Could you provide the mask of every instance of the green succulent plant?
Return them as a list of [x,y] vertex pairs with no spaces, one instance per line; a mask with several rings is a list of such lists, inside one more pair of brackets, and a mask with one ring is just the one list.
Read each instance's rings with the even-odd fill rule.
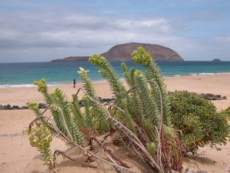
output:
[[[42,121],[33,129],[29,135],[31,145],[37,147],[42,154],[45,163],[51,164],[50,145],[52,138],[47,125],[50,124],[72,144],[83,147],[88,147],[91,138],[106,134],[114,130],[118,131],[119,138],[130,153],[136,151],[137,157],[147,163],[150,167],[149,172],[169,173],[173,169],[181,172],[182,166],[181,142],[186,147],[187,151],[193,151],[209,142],[213,144],[224,143],[228,134],[228,126],[225,119],[221,116],[217,116],[216,109],[212,104],[186,92],[175,92],[169,96],[159,69],[153,58],[144,48],[140,47],[131,55],[133,61],[144,66],[144,70],[133,69],[129,69],[124,62],[121,66],[127,86],[120,79],[110,63],[106,58],[100,55],[94,55],[89,58],[89,62],[93,64],[98,70],[104,79],[108,81],[113,94],[113,102],[108,105],[103,104],[96,94],[94,86],[86,69],[80,68],[78,72],[82,81],[83,87],[83,96],[79,97],[78,94],[73,95],[72,100],[68,101],[63,93],[59,88],[50,93],[45,80],[41,80],[34,82],[44,97],[52,116],[52,120],[48,122]],[[34,111],[37,117],[41,117],[42,115],[37,103],[29,103],[30,109]]]
[[52,153],[50,148],[52,140],[52,134],[48,127],[42,123],[37,123],[35,127],[31,127],[33,128],[28,132],[29,138],[30,143],[32,147],[36,147],[41,154],[42,158],[42,159],[46,165],[50,168],[54,167],[53,166],[53,162]]

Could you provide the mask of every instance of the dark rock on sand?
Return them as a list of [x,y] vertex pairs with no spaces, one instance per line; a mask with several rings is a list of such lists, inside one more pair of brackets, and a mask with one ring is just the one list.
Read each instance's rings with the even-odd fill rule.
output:
[[[7,105],[1,104],[0,105],[0,110],[15,110],[28,109],[28,106],[24,105],[23,106],[15,105],[5,104]],[[43,109],[47,108],[47,104],[43,103],[39,103],[39,109]]]
[[200,96],[208,100],[226,100],[227,98],[228,97],[224,96],[208,93],[203,93],[201,94],[200,95]]
[[40,109],[44,109],[47,108],[48,105],[44,103],[39,103],[39,107]]

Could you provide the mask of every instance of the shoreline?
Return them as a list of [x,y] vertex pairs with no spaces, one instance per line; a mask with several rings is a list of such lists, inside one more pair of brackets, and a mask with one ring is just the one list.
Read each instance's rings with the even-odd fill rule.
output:
[[[188,77],[193,76],[191,77],[207,76],[224,75],[230,75],[230,72],[218,72],[216,73],[197,73],[183,74],[167,75],[163,75],[164,78],[183,77]],[[23,83],[21,84],[0,84],[0,89],[5,88],[36,88],[36,86],[32,83]],[[59,81],[61,82],[47,82],[47,84],[50,88],[51,87],[66,85],[71,85],[73,84],[69,81],[62,81],[64,82]],[[93,83],[103,83],[107,81],[104,79],[91,79]],[[124,81],[124,79],[123,77],[119,78],[123,81]],[[77,83],[82,83],[80,79]]]
[[[226,100],[218,101],[214,101],[218,109],[218,110],[222,110],[230,106],[230,92],[229,88],[230,84],[230,73],[216,73],[212,75],[207,75],[201,74],[203,75],[172,76],[170,77],[164,76],[164,80],[168,91],[182,90],[186,90],[192,92],[198,93],[199,94],[204,93],[208,93],[225,96],[228,98]],[[0,104],[9,104],[22,106],[25,105],[29,102],[43,102],[43,96],[37,91],[37,87],[32,84],[30,85],[14,85],[2,87],[0,86]],[[78,88],[82,88],[82,82],[77,82],[76,87],[77,88],[73,88],[72,83],[58,84],[48,84],[50,93],[56,89],[56,88],[60,88],[65,94],[67,99],[71,99],[73,94],[77,92]],[[92,81],[96,91],[97,95],[105,98],[112,95],[112,92],[109,85],[108,86],[108,81],[104,80],[95,80],[97,81]],[[125,79],[121,79],[124,83],[125,83]]]

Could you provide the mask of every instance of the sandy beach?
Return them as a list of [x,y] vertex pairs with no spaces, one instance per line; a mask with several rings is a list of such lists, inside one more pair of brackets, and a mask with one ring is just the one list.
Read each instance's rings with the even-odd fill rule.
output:
[[[39,154],[36,150],[30,146],[26,135],[26,130],[29,123],[34,117],[33,113],[29,110],[0,110],[0,173],[25,173],[30,172],[34,173],[43,172],[45,168],[39,158]],[[216,74],[214,75],[191,76],[169,77],[165,77],[165,82],[169,91],[180,90],[186,90],[201,93],[208,93],[219,94],[227,97],[227,100],[213,101],[219,111],[224,109],[230,106],[230,74]],[[192,167],[198,168],[205,170],[209,173],[230,173],[230,141],[226,145],[221,147],[222,151],[217,151],[208,146],[200,149],[198,153],[200,158],[196,160],[187,160],[185,165],[189,165]],[[24,105],[28,102],[36,101],[37,102],[42,102],[43,100],[42,96],[37,91],[36,87],[9,87],[7,88],[0,88],[0,104],[7,104]],[[94,82],[97,94],[102,97],[111,97],[111,93],[108,84],[104,81]],[[73,89],[71,84],[64,84],[66,85],[50,86],[50,91],[57,87],[62,89],[65,93],[68,99],[73,95],[82,84],[77,84],[77,88]],[[66,165],[59,168],[59,172],[93,172],[93,170],[80,168],[75,166],[73,165]],[[65,148],[64,144],[60,142],[56,142],[59,148]]]

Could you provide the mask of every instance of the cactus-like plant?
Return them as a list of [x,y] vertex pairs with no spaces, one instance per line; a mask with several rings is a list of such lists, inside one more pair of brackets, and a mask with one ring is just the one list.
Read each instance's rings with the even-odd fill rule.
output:
[[[104,114],[104,112],[96,105],[90,100],[93,99],[99,101],[96,95],[95,90],[92,84],[88,75],[88,71],[82,68],[79,68],[81,69],[77,72],[79,73],[83,83],[83,86],[85,90],[85,96],[83,100],[85,104],[85,118],[87,126],[88,127],[94,128],[94,132],[95,130],[101,133],[109,131],[110,127],[110,125],[106,120]],[[90,97],[91,99],[89,99]]]
[[[107,59],[99,55],[94,55],[90,57],[89,61],[98,68],[102,76],[108,81],[113,93],[114,101],[109,107],[102,104],[97,96],[92,83],[88,75],[88,71],[82,68],[78,70],[83,84],[84,94],[81,98],[81,106],[78,95],[73,95],[73,101],[68,101],[60,89],[56,89],[53,93],[49,94],[48,89],[44,80],[34,82],[38,86],[38,90],[43,94],[51,112],[54,122],[51,123],[60,134],[71,143],[79,145],[82,147],[89,143],[92,135],[96,136],[107,133],[113,128],[120,132],[120,138],[129,148],[129,152],[136,151],[138,157],[146,162],[150,167],[150,172],[170,172],[172,169],[181,170],[181,157],[180,148],[177,142],[177,135],[173,129],[169,120],[171,115],[168,110],[167,95],[160,73],[150,54],[142,48],[138,48],[132,55],[132,59],[136,62],[145,66],[146,71],[142,71],[135,69],[130,70],[123,62],[122,67],[128,87],[125,86]],[[30,108],[39,116],[42,116],[36,104],[30,104]],[[114,157],[108,157],[111,159]]]
[[[164,129],[170,129],[171,125],[171,116],[168,105],[167,93],[160,74],[159,70],[149,53],[142,48],[138,48],[132,55],[134,62],[144,65],[147,68],[145,73],[134,69],[129,71],[126,65],[122,63],[122,69],[123,69],[125,78],[129,86],[131,91],[125,91],[125,87],[121,83],[114,73],[113,68],[105,58],[98,55],[92,56],[89,60],[98,67],[103,76],[109,81],[111,88],[113,88],[115,98],[115,105],[121,109],[123,114],[118,114],[122,112],[113,112],[114,116],[119,118],[118,119],[122,122],[128,126],[141,140],[144,145],[153,146],[153,142],[157,146],[160,153],[163,152],[161,147],[161,141],[164,137],[165,148],[170,148],[170,152],[165,150],[166,157],[165,158],[167,161],[167,157],[172,157],[176,155],[181,155],[177,153],[177,145],[175,145],[177,139],[176,137],[175,131],[165,134]],[[161,162],[161,159],[158,159],[159,163]],[[169,140],[171,142],[166,142]],[[172,136],[170,137],[170,133]],[[152,147],[148,147],[149,149]]]
[[[151,56],[143,47],[138,47],[137,50],[132,53],[132,58],[134,62],[144,65],[146,68],[146,76],[150,83],[152,90],[153,95],[154,94],[153,99],[154,97],[157,104],[159,108],[160,108],[162,103],[162,110],[164,117],[164,122],[167,124],[171,124],[170,110],[169,106],[169,102],[167,94],[165,85],[161,76],[160,71],[154,60]],[[161,100],[162,98],[162,102],[161,104]]]
[[126,95],[126,90],[125,88],[119,79],[118,75],[116,74],[111,65],[105,57],[98,55],[94,55],[89,58],[89,61],[98,68],[100,73],[101,73],[104,78],[108,80],[111,87],[114,95],[118,98],[117,101],[121,101]]
[[[65,97],[63,93],[60,89],[56,89],[53,93],[49,94],[45,80],[39,80],[34,83],[38,86],[38,90],[42,93],[46,100],[52,113],[53,120],[55,121],[55,125],[61,132],[65,134],[74,141],[78,143],[83,143],[83,136],[75,119],[76,118],[72,111],[73,105],[67,101],[66,101]],[[31,109],[35,111],[35,113],[38,112],[33,105],[34,104],[29,104]]]
[[[119,117],[124,119],[129,127],[130,128],[134,129],[133,122],[131,116],[132,116],[128,110],[127,112],[127,90],[126,90],[124,85],[123,84],[120,80],[118,76],[112,66],[105,57],[104,57],[100,55],[94,55],[89,58],[89,61],[98,68],[100,73],[101,73],[102,77],[104,77],[109,83],[115,97],[116,97],[115,101],[117,106],[118,107],[122,109],[116,109],[115,107],[117,114],[115,114]],[[122,111],[119,110],[123,109],[122,110]]]
[[46,165],[51,169],[52,169],[54,165],[52,156],[52,152],[50,148],[52,140],[52,134],[48,127],[44,124],[40,122],[41,123],[36,123],[36,126],[32,127],[28,133],[29,137],[29,140],[32,147],[36,147],[41,154],[43,160],[45,165]]

